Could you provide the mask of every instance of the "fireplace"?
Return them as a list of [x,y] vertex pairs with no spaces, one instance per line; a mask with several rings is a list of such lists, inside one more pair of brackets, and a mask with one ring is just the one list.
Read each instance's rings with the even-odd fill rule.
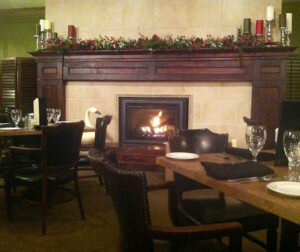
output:
[[120,143],[141,143],[154,144],[161,143],[167,140],[169,136],[175,134],[178,129],[186,129],[188,126],[188,102],[190,100],[186,97],[174,98],[176,97],[119,97],[119,139]]

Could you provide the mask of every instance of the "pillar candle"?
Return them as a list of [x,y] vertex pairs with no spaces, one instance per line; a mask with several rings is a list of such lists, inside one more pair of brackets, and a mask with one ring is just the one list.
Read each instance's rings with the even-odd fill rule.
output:
[[287,14],[283,13],[279,15],[279,28],[286,28],[286,15]]
[[259,36],[263,36],[263,30],[264,24],[264,20],[256,20],[256,35]]
[[46,20],[42,19],[40,20],[41,32],[44,32],[44,28],[45,30],[44,25],[44,21]]
[[51,22],[48,20],[44,20],[44,29],[49,30],[51,30]]
[[231,146],[236,148],[237,146],[237,139],[232,139],[231,142]]
[[73,37],[74,38],[76,33],[75,30],[75,29],[74,25],[68,25],[68,37]]
[[289,33],[292,33],[292,13],[286,13],[286,26]]
[[274,7],[272,6],[267,6],[266,13],[266,19],[267,21],[271,21],[274,20]]
[[244,34],[251,34],[251,19],[249,18],[245,18],[244,21]]
[[40,24],[36,24],[36,30],[35,35],[40,35],[41,29],[41,25]]

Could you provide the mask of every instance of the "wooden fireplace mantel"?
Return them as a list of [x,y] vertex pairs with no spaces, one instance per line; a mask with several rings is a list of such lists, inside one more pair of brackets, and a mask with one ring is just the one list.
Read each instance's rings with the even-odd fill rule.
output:
[[285,61],[296,47],[245,49],[241,52],[229,50],[211,49],[205,49],[197,51],[160,51],[151,53],[143,51],[123,51],[119,52],[109,51],[95,51],[71,52],[63,54],[58,54],[51,52],[31,52],[37,62],[38,88],[38,95],[46,98],[48,107],[58,107],[62,109],[62,118],[65,118],[65,86],[67,81],[166,81],[183,82],[194,82],[198,81],[213,82],[252,82],[252,98],[251,117],[263,125],[267,125],[268,135],[267,146],[271,147],[274,141],[274,129],[278,126],[280,105],[285,96],[285,86],[286,80]]

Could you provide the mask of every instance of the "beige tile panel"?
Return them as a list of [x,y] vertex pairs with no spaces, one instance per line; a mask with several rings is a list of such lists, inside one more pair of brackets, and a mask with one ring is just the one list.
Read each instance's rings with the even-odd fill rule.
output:
[[[128,82],[121,83],[117,82],[89,82],[85,83],[69,82],[66,89],[67,104],[67,119],[83,119],[85,111],[90,107],[95,106],[101,111],[102,115],[111,114],[114,119],[111,124],[109,132],[113,140],[117,142],[118,126],[118,96],[131,95],[145,96],[149,95],[162,96],[191,96],[190,101],[190,123],[189,127],[195,128],[204,127],[219,130],[220,125],[235,125],[242,123],[240,119],[243,115],[249,116],[250,112],[250,102],[243,101],[246,91],[247,90],[251,93],[251,89],[246,89],[247,85],[241,83],[240,85],[235,83],[234,87],[229,86],[227,91],[226,84],[214,83],[189,83],[141,82],[134,83]],[[226,100],[219,99],[222,91],[222,95],[245,88],[244,92],[237,92],[232,100]]]
[[242,101],[244,102],[251,101],[252,84],[247,82],[237,82],[239,83],[234,82],[232,83],[225,83],[221,84],[220,89],[220,100],[223,101]]

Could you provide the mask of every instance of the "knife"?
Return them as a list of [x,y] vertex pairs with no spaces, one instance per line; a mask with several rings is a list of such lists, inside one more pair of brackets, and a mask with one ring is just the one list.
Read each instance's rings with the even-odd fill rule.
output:
[[254,181],[258,181],[259,179],[259,177],[255,176],[257,177],[248,177],[244,178],[232,179],[227,180],[227,182],[234,182],[238,183]]

